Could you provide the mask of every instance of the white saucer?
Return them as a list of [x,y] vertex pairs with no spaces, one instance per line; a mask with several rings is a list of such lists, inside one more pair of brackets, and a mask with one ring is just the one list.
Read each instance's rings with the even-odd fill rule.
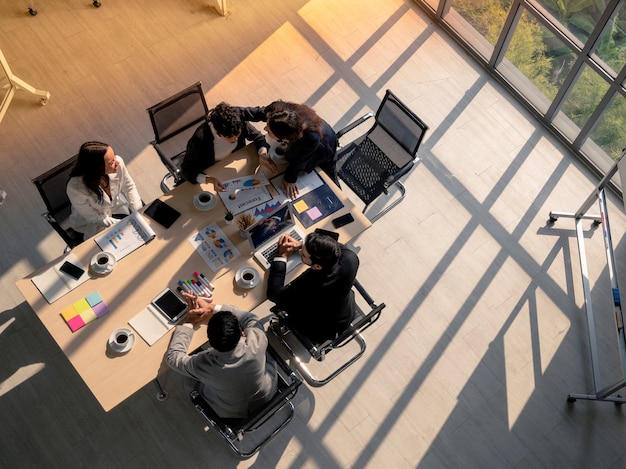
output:
[[[259,273],[255,268],[246,266],[239,269],[235,274],[235,281],[238,286],[245,289],[250,289],[255,287],[260,281],[260,277]],[[253,273],[253,278],[251,283],[245,283],[242,278],[243,273],[247,271]]]
[[90,262],[90,266],[95,273],[103,275],[110,273],[116,265],[116,260],[114,256],[109,253],[109,262],[103,266],[97,263],[97,258],[103,253],[98,253],[93,256]]
[[[193,199],[193,204],[195,208],[201,211],[207,211],[212,209],[216,206],[217,202],[217,197],[210,193],[206,192],[202,192],[196,194]],[[204,193],[210,195],[210,199],[208,203],[202,204],[199,200],[200,195]]]
[[[109,347],[115,352],[120,353],[124,353],[130,350],[133,346],[135,342],[135,335],[130,329],[122,328],[113,332],[109,338],[108,343]],[[119,332],[123,332],[127,334],[128,338],[126,343],[123,345],[119,345],[115,340],[116,336]]]

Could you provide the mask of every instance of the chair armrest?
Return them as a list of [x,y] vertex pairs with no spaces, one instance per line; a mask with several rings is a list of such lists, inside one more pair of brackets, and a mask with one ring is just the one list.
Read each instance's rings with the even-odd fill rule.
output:
[[366,121],[374,116],[373,112],[369,112],[346,126],[337,132],[336,131],[336,135],[338,140],[344,135],[357,127],[362,124]]

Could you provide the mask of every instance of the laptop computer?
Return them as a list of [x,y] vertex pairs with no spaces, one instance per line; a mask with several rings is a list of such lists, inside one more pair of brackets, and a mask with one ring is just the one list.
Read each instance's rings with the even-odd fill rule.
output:
[[[246,230],[248,238],[251,244],[254,257],[265,270],[269,269],[273,260],[277,256],[278,250],[278,239],[284,234],[288,234],[299,241],[303,241],[305,236],[300,228],[296,226],[289,202],[285,202]],[[287,273],[302,262],[299,253],[294,253],[287,259]]]

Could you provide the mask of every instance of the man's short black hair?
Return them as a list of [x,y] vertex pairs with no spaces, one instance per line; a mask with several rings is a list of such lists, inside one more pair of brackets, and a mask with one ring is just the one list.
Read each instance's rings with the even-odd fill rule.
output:
[[227,352],[233,350],[240,340],[242,331],[237,317],[231,311],[220,311],[213,315],[209,321],[207,332],[210,345],[218,351],[223,352]]
[[240,113],[234,108],[224,102],[220,102],[210,113],[210,120],[214,128],[220,136],[227,137],[239,136],[243,128],[243,122]]
[[338,241],[331,236],[330,235],[314,232],[307,235],[305,239],[305,246],[307,251],[310,256],[312,264],[318,264],[324,269],[332,268],[337,262],[341,254],[341,249]]

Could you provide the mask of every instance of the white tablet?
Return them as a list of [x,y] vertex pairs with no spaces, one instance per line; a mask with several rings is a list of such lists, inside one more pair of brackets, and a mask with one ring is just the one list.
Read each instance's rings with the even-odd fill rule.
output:
[[171,322],[175,323],[186,314],[187,310],[186,302],[179,297],[176,293],[169,288],[166,288],[152,300],[151,304]]

